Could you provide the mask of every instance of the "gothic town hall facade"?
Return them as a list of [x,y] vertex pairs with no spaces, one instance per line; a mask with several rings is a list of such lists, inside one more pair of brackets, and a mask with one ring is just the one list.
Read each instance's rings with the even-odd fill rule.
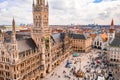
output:
[[52,34],[50,29],[49,26],[49,8],[48,4],[46,4],[45,0],[36,0],[36,2],[35,4],[33,0],[33,25],[32,30],[30,34],[30,37],[23,38],[23,35],[21,38],[20,36],[18,37],[15,27],[15,21],[13,18],[12,25],[12,33],[10,34],[11,38],[10,40],[6,39],[5,38],[4,34],[0,31],[0,80],[39,80],[44,77],[58,66],[65,58],[69,56],[72,51],[71,47],[72,39],[79,39],[83,38],[83,40],[87,40],[87,37],[83,36],[85,35],[80,35],[70,34],[69,31],[68,32],[66,28],[66,33],[64,33]]

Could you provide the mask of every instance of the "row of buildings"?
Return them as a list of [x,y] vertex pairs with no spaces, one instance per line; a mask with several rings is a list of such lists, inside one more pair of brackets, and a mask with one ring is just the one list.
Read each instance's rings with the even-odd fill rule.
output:
[[[71,54],[73,50],[75,51],[86,52],[90,50],[91,48],[92,40],[93,39],[88,36],[84,34],[78,34],[70,33],[66,28],[65,32],[61,33],[53,34],[52,35],[51,30],[49,27],[49,19],[48,21],[49,15],[48,17],[49,11],[48,7],[49,8],[48,4],[45,4],[45,0],[36,0],[36,5],[33,1],[33,23],[34,25],[30,34],[24,34],[24,32],[18,34],[18,32],[16,32],[15,21],[13,18],[12,25],[12,32],[7,34],[7,37],[6,37],[4,32],[1,31],[0,34],[0,80],[39,80],[42,78],[43,78],[57,66],[67,57]],[[9,35],[9,39],[8,37]]]
[[107,48],[111,42],[112,42],[115,37],[115,31],[114,24],[114,20],[112,20],[111,24],[109,29],[103,32],[101,29],[95,31],[97,32],[90,34],[92,38],[93,36],[93,46],[94,48],[103,49],[101,50],[107,49]]
[[107,57],[110,64],[110,66],[114,66],[118,68],[119,70],[120,68],[120,33],[116,33],[115,36],[115,37],[111,43],[109,44]]
[[107,46],[109,42],[113,42],[110,40],[113,40],[115,33],[113,27],[113,20],[112,22],[110,30],[111,31],[105,34],[108,34],[106,38],[106,36],[102,36],[101,38],[102,33],[98,34],[88,34],[90,35],[83,33],[84,34],[79,34],[71,32],[66,28],[64,32],[56,33],[53,34],[51,29],[49,27],[49,5],[45,3],[45,0],[36,0],[36,2],[35,4],[33,0],[33,26],[30,34],[23,34],[25,33],[18,34],[16,31],[15,25],[15,21],[13,18],[12,25],[12,33],[8,35],[11,38],[6,38],[6,37],[2,31],[0,31],[0,80],[39,80],[44,77],[53,70],[67,57],[74,51],[77,52],[89,52],[93,46],[97,48],[103,49]]

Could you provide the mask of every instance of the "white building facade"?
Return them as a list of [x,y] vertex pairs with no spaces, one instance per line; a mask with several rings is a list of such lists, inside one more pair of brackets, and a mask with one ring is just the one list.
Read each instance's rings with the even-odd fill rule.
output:
[[101,33],[97,34],[97,35],[93,41],[93,46],[94,48],[103,49],[107,49],[107,48],[111,42],[115,39],[115,32],[114,25],[114,21],[112,20],[110,28],[107,32],[108,33],[104,32],[106,33]]
[[99,33],[95,38],[93,42],[93,46],[94,48],[103,49],[107,47],[107,40],[105,40]]
[[[111,65],[118,65],[119,67],[120,63],[120,36],[115,36],[115,38],[110,44],[108,48],[108,52],[107,57],[110,64]],[[116,35],[120,35],[120,34],[116,34]]]

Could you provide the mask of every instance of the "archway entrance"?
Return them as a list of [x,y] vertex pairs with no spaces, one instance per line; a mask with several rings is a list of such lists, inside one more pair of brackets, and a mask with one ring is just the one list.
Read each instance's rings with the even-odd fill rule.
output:
[[97,46],[94,46],[94,48],[97,48]]
[[44,78],[43,74],[42,72],[40,78]]
[[50,72],[50,65],[49,63],[46,71],[46,73],[48,73]]
[[102,42],[98,41],[97,40],[94,44],[94,48],[98,49],[102,49]]
[[99,45],[98,48],[98,49],[102,49]]

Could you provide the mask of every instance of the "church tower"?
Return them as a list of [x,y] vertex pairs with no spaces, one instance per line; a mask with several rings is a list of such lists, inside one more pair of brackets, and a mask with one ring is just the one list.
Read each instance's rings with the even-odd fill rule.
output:
[[48,38],[50,34],[49,28],[48,15],[49,14],[48,11],[48,4],[45,3],[45,0],[36,0],[36,4],[35,5],[34,0],[33,1],[33,22],[32,37],[33,39],[37,45],[38,46],[42,45],[39,43],[42,41],[39,41],[43,38],[44,40],[44,38]]
[[114,20],[112,18],[110,29],[111,31],[113,29],[114,31]]
[[109,31],[108,35],[109,43],[111,43],[115,37],[115,33],[114,24],[114,20],[112,19]]
[[42,53],[41,56],[41,66],[40,66],[43,72],[43,77],[47,76],[46,75],[46,64],[45,59],[46,57],[45,56],[47,52],[45,51],[47,51],[46,48],[50,49],[49,48],[49,47],[46,47],[46,45],[47,43],[47,46],[49,46],[48,43],[49,45],[49,37],[50,33],[49,29],[48,14],[49,14],[48,11],[48,4],[46,4],[45,0],[36,0],[36,3],[34,3],[34,0],[33,1],[33,25],[32,34],[32,38],[35,42],[37,46],[41,52]]
[[[48,13],[49,15],[48,10],[48,4],[45,3],[45,0],[36,0],[36,5],[33,0],[33,22],[34,20],[33,25],[33,35],[37,34],[36,35],[36,37],[34,35],[34,38],[36,38],[38,33],[39,35],[41,33],[45,38],[49,36],[49,27],[48,16],[49,18]],[[35,40],[36,42],[38,41],[36,40]]]
[[11,49],[12,47],[11,51],[13,54],[12,55],[13,63],[15,63],[18,59],[18,54],[17,50],[18,52],[17,48],[18,50],[17,46],[16,35],[15,22],[14,18],[13,17],[12,26],[12,30],[11,43]]

